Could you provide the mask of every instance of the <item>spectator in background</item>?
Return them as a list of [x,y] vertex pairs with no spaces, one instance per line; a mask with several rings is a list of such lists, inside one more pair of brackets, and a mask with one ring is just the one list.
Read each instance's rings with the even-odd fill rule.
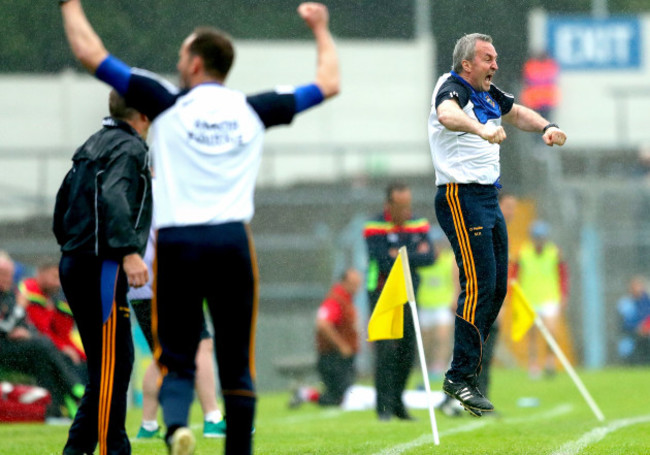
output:
[[646,364],[650,363],[650,298],[648,293],[645,279],[642,276],[638,275],[631,278],[628,287],[628,294],[621,298],[617,305],[617,310],[621,318],[622,334],[618,344],[618,352],[621,359],[627,363],[632,364]]
[[460,291],[458,283],[458,269],[451,246],[440,228],[436,227],[431,230],[431,235],[436,261],[431,265],[417,268],[417,272],[420,278],[420,284],[416,298],[419,309],[419,317],[425,354],[428,364],[429,379],[441,378],[449,365],[451,354],[451,348],[453,337],[454,318],[457,296]]
[[357,312],[353,300],[356,293],[361,286],[362,278],[357,270],[350,268],[345,271],[339,281],[333,285],[325,299],[319,307],[316,320],[316,344],[318,355],[317,369],[324,386],[322,393],[313,388],[301,388],[296,391],[290,403],[290,407],[295,407],[305,401],[317,402],[320,406],[339,406],[342,402],[346,391],[355,381],[355,359],[359,349],[358,322]]
[[342,401],[346,389],[353,384],[355,377],[355,358],[359,348],[359,341],[357,325],[357,314],[353,299],[361,284],[362,280],[360,273],[354,269],[348,269],[344,273],[339,282],[334,285],[328,295],[319,308],[316,321],[316,336],[318,355],[318,371],[323,381],[325,388],[318,401],[320,405],[339,405]]
[[[407,248],[410,269],[432,264],[434,260],[433,248],[428,237],[430,227],[427,219],[414,217],[411,210],[412,196],[410,188],[405,183],[395,182],[387,187],[383,212],[365,223],[363,235],[366,241],[368,253],[367,289],[369,293],[370,315],[374,309],[393,264],[398,255],[399,248],[403,246]],[[404,305],[404,319],[403,338],[394,340],[381,340],[374,343],[376,348],[375,371],[375,385],[377,393],[376,409],[380,420],[388,420],[393,416],[403,420],[413,420],[402,401],[402,395],[416,355],[414,326],[411,311]],[[418,292],[419,276],[415,272],[412,276],[414,291]]]
[[553,120],[553,112],[559,103],[560,97],[559,89],[557,83],[559,72],[559,65],[545,52],[536,52],[525,63],[523,69],[523,88],[521,96],[522,104],[536,111],[543,117],[550,120]]
[[24,279],[29,277],[33,275],[35,271],[33,268],[26,265],[18,261],[13,260],[15,269],[14,276],[14,283],[19,283]]
[[72,337],[75,324],[70,308],[63,295],[59,276],[58,261],[52,258],[43,258],[37,266],[35,276],[22,280],[19,284],[18,303],[26,310],[28,319],[38,331],[50,339],[57,348],[65,355],[69,362],[75,369],[80,377],[86,378],[86,356],[83,350],[74,342]]
[[50,392],[52,399],[46,413],[46,418],[50,421],[63,417],[62,409],[67,408],[68,417],[73,418],[76,412],[78,400],[85,390],[81,380],[65,361],[64,356],[54,345],[50,339],[42,335],[27,321],[24,307],[17,304],[16,297],[17,291],[13,279],[15,271],[14,262],[6,252],[0,251],[0,364],[5,370],[18,372],[34,377],[37,384]]
[[[553,336],[557,338],[560,318],[567,306],[569,291],[568,269],[560,249],[550,238],[550,224],[537,219],[531,226],[530,233],[531,240],[522,246],[513,270],[513,278],[518,280],[523,292],[529,300],[533,307]],[[529,372],[532,378],[539,378],[543,367],[547,374],[551,375],[555,373],[555,357],[543,341],[537,341],[539,333],[535,330],[531,330],[528,335],[529,349]]]

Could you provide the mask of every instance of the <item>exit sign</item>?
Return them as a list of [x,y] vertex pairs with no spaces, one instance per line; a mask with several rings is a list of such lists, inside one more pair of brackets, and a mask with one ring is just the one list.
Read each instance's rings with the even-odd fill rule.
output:
[[564,70],[579,69],[609,70],[614,69],[630,69],[641,68],[641,27],[640,22],[637,18],[629,17],[613,17],[601,19],[586,17],[574,17],[558,16],[549,18],[547,22],[548,51]]

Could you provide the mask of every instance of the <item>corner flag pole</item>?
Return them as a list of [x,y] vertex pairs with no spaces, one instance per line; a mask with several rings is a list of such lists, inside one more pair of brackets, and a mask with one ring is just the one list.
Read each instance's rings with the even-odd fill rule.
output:
[[548,344],[560,361],[566,370],[595,415],[600,422],[604,421],[605,417],[578,376],[566,357],[553,337],[544,324],[539,316],[535,314],[534,322],[546,340]]
[[427,365],[425,360],[423,344],[417,311],[413,285],[406,247],[402,246],[399,250],[399,253],[403,267],[409,306],[412,313],[418,349],[420,363],[427,397],[430,419],[433,435],[433,440],[435,445],[439,445],[440,443],[438,430],[433,405],[433,403],[427,371]]

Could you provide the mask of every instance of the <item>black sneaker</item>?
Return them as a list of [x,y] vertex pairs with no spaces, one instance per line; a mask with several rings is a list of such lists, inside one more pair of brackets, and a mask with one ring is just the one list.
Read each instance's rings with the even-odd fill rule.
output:
[[443,391],[448,395],[458,400],[463,407],[471,414],[477,417],[481,417],[483,412],[489,412],[494,410],[494,407],[490,401],[482,395],[477,386],[468,381],[453,381],[445,377],[443,384]]

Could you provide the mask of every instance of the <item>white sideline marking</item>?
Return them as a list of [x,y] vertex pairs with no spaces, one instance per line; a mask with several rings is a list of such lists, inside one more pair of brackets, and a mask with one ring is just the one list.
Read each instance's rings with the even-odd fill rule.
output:
[[646,415],[633,418],[622,419],[614,421],[606,426],[598,427],[586,433],[580,438],[577,440],[566,443],[556,451],[551,454],[553,455],[576,455],[588,446],[601,440],[610,433],[625,427],[641,423],[646,423],[650,422],[650,415]]
[[[546,420],[560,415],[569,413],[574,407],[568,404],[562,404],[548,411],[525,417],[497,419],[489,417],[469,424],[456,427],[440,432],[440,437],[461,433],[473,431],[493,423],[512,424],[538,420]],[[399,455],[408,450],[427,444],[432,444],[432,435],[427,433],[409,442],[385,449],[372,455]]]
[[[398,455],[408,450],[427,444],[433,444],[432,435],[427,433],[409,442],[385,449],[373,455]],[[493,421],[479,421],[440,432],[440,437],[457,433],[469,432],[485,426],[491,423]]]

